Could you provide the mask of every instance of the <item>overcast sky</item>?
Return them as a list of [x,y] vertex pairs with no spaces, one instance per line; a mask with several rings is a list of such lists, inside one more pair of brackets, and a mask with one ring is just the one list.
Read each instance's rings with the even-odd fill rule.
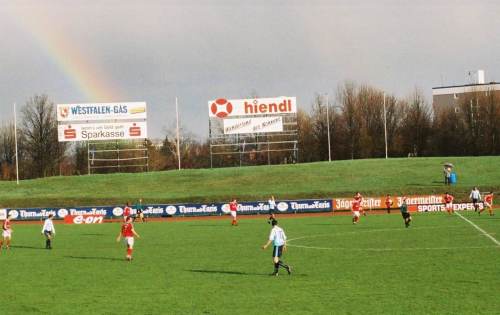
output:
[[22,106],[31,95],[45,93],[56,103],[147,101],[149,134],[153,138],[162,138],[166,129],[173,125],[175,96],[179,97],[182,125],[196,135],[204,138],[208,133],[208,116],[207,101],[218,97],[245,98],[255,93],[263,97],[287,95],[297,97],[299,107],[308,109],[316,93],[334,94],[337,86],[346,80],[369,84],[399,96],[406,96],[416,87],[421,88],[430,103],[433,86],[467,83],[466,72],[484,68],[487,81],[500,81],[500,1],[477,0],[473,1],[434,0],[424,1],[376,1],[368,0],[334,1],[220,1],[214,0],[146,1],[62,1],[52,0],[18,1],[0,0],[0,29],[2,48],[0,55],[0,122],[11,119],[13,102]]

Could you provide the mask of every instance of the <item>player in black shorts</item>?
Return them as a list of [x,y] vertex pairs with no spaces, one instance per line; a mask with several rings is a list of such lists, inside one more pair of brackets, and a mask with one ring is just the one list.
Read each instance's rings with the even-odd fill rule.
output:
[[290,276],[292,270],[291,266],[285,264],[281,259],[282,254],[287,248],[286,240],[287,238],[283,229],[278,226],[278,222],[273,219],[271,223],[273,227],[269,237],[267,243],[262,246],[262,249],[266,249],[272,242],[273,246],[273,253],[272,253],[274,268],[274,272],[270,275],[278,276],[278,272],[280,267],[284,268]]
[[269,207],[269,217],[268,222],[270,225],[272,221],[275,220],[276,220],[275,212],[276,204],[274,196],[273,197],[272,195],[268,201]]
[[405,223],[405,226],[408,228],[410,225],[410,223],[412,220],[411,216],[408,210],[408,206],[406,201],[406,197],[403,197],[403,201],[400,208],[401,213]]

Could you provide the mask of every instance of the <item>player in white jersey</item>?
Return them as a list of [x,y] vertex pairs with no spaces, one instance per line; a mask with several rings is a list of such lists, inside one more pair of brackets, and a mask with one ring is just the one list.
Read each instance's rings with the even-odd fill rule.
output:
[[46,249],[52,249],[51,242],[56,233],[55,228],[55,227],[52,220],[53,216],[53,214],[49,214],[48,218],[44,221],[44,224],[42,228],[42,234],[45,236],[46,240]]
[[275,212],[276,204],[274,196],[273,195],[269,198],[268,202],[269,206],[269,217],[268,222],[269,224],[274,220],[276,219]]
[[286,246],[286,235],[283,229],[278,226],[278,222],[273,219],[271,223],[273,227],[270,233],[269,238],[266,244],[262,246],[262,249],[266,249],[273,242],[273,255],[272,253],[274,268],[274,272],[270,275],[278,276],[279,267],[285,268],[290,276],[292,270],[291,266],[286,265],[280,260],[282,253],[286,251],[287,247]]

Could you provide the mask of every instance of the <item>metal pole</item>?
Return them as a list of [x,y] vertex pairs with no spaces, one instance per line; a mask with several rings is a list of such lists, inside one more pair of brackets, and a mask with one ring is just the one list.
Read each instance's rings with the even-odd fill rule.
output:
[[384,91],[383,96],[383,102],[384,120],[384,129],[385,147],[385,157],[387,160],[388,156],[388,151],[387,134],[387,125],[386,108],[386,95]]
[[471,120],[471,131],[473,138],[474,136],[474,123],[473,106],[473,101],[471,98],[470,102],[470,106]]
[[270,145],[268,137],[267,140],[267,149],[268,161],[268,165],[272,164],[270,162]]
[[89,176],[91,172],[90,161],[90,144],[87,140],[87,153],[88,169],[88,174]]
[[175,100],[176,110],[176,128],[177,146],[178,164],[178,168],[180,171],[181,167],[181,162],[180,151],[180,147],[179,128],[179,120],[178,103],[178,99],[176,96]]
[[18,157],[18,150],[17,131],[17,118],[16,107],[16,103],[14,103],[14,127],[15,135],[14,133],[15,139],[15,148],[16,166],[16,182],[18,186],[19,184],[19,176]]
[[330,163],[331,161],[331,148],[330,135],[330,131],[329,112],[329,96],[330,95],[326,94],[326,107],[327,125],[327,130],[328,148],[328,157]]
[[211,120],[209,116],[209,122],[208,120],[209,128],[209,139],[210,157],[210,168],[213,168],[213,160],[212,143],[212,131]]

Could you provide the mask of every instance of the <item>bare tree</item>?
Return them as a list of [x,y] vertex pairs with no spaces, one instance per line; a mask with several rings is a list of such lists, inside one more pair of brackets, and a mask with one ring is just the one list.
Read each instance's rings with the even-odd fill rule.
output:
[[356,94],[357,90],[356,85],[352,82],[346,82],[341,86],[339,87],[337,95],[338,101],[342,108],[343,126],[345,133],[345,137],[346,145],[348,150],[349,158],[353,159],[359,157],[360,126],[361,120],[357,106]]
[[0,127],[0,157],[1,173],[0,178],[5,179],[10,179],[14,178],[15,173],[14,169],[15,157],[15,146],[14,127],[12,123],[8,123]]
[[401,126],[402,148],[410,155],[415,156],[419,156],[427,154],[427,150],[429,147],[429,140],[432,134],[431,123],[432,125],[432,118],[430,108],[425,102],[422,92],[416,88],[414,92],[406,103],[402,102],[404,110],[404,115]]
[[57,125],[56,116],[53,103],[49,100],[47,95],[35,95],[27,101],[26,105],[22,109],[22,126],[21,131],[23,139],[22,147],[25,157],[24,166],[27,177],[43,177],[59,174],[59,163],[63,160],[67,145],[64,143],[59,143],[57,135]]

